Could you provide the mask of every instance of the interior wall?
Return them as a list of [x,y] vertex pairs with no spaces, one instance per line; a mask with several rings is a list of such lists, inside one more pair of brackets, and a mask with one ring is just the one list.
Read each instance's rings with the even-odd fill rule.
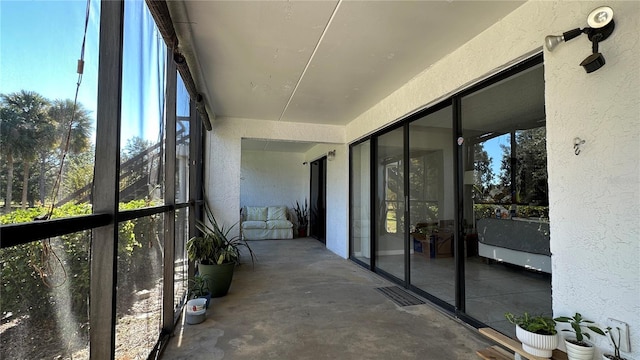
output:
[[333,252],[344,258],[348,258],[348,173],[348,147],[344,143],[340,144],[327,144],[326,143],[316,145],[305,154],[306,161],[312,161],[320,158],[326,155],[330,150],[335,150],[336,154],[334,159],[327,162],[327,174],[326,211],[327,215],[326,232],[326,247]]
[[[347,138],[350,143],[406,115],[437,102],[491,74],[540,51],[546,35],[586,26],[586,17],[596,6],[609,5],[615,10],[616,28],[611,38],[600,44],[600,50],[605,56],[607,64],[595,73],[587,74],[579,64],[592,50],[586,35],[559,45],[553,53],[545,52],[545,85],[553,279],[553,310],[555,315],[572,315],[577,312],[605,327],[609,317],[624,321],[630,326],[632,352],[623,354],[629,359],[640,358],[640,244],[640,105],[638,100],[640,92],[640,3],[631,1],[573,2],[530,1],[525,4],[390,95],[347,125]],[[594,342],[599,347],[598,354],[611,348],[604,336],[594,336]],[[575,156],[573,146],[575,136],[585,140],[580,156]]]
[[300,153],[261,151],[242,151],[241,158],[240,193],[240,207],[253,206],[271,206],[283,205],[289,208],[292,216],[296,216],[292,210],[297,200],[301,205],[309,196],[309,169],[307,165],[303,165],[304,159],[304,154]]
[[[298,123],[218,117],[212,125],[214,129],[206,133],[205,148],[205,176],[204,183],[206,196],[218,220],[225,224],[232,224],[239,221],[241,194],[242,161],[241,142],[242,138],[345,144],[345,132],[343,126]],[[342,184],[336,184],[334,178],[328,175],[328,206],[335,207],[336,201],[344,203],[340,208],[347,209],[347,200],[343,193],[343,199],[330,199],[329,194],[339,194],[344,192],[331,190],[341,188]],[[344,235],[338,239],[327,240],[327,247],[339,254],[344,253],[345,244],[336,245],[333,243],[344,242]],[[327,238],[336,226],[340,227],[344,220],[338,219],[335,225],[332,219],[327,219],[328,232]],[[344,161],[344,155],[338,154],[335,162],[331,162],[328,167],[329,175],[339,161]],[[310,155],[308,153],[303,156],[308,160]],[[239,229],[233,229],[239,233]]]
[[442,152],[441,169],[442,178],[439,182],[439,197],[438,201],[440,209],[439,220],[453,220],[455,216],[455,204],[454,195],[455,191],[454,182],[454,168],[453,170],[454,158],[453,147],[451,146],[452,132],[450,129],[442,128],[430,128],[424,129],[418,126],[410,127],[410,151],[429,150],[439,150]]

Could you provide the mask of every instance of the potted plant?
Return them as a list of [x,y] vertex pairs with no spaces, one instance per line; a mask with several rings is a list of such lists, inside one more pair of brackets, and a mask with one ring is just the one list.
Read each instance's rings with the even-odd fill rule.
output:
[[584,338],[590,339],[591,338],[589,333],[582,330],[585,328],[601,335],[606,335],[601,329],[596,326],[592,325],[595,322],[584,319],[580,313],[577,313],[572,317],[561,316],[554,319],[557,322],[566,323],[570,324],[571,329],[563,329],[563,331],[574,332],[576,337],[572,338],[565,338],[565,343],[569,360],[592,360],[595,348],[592,344],[588,343]]
[[297,221],[298,237],[306,237],[307,228],[309,219],[308,208],[307,200],[305,199],[303,208],[296,200],[296,204],[294,208],[295,214],[296,212]]
[[207,222],[198,221],[196,226],[202,235],[191,238],[187,242],[187,253],[190,261],[197,262],[199,274],[206,277],[207,288],[210,290],[212,297],[220,297],[226,295],[231,284],[234,269],[236,265],[240,264],[240,248],[245,247],[248,251],[253,264],[256,257],[247,242],[238,236],[232,236],[230,233],[235,225],[226,228],[218,223],[209,206],[205,202],[204,211]]
[[202,298],[206,299],[206,307],[208,308],[210,304],[211,297],[211,293],[207,286],[207,276],[196,274],[193,279],[189,279],[189,298],[191,299],[198,298]]
[[617,336],[613,334],[613,330],[611,327],[607,327],[605,333],[608,334],[611,341],[614,347],[614,354],[603,354],[603,360],[626,360],[626,358],[621,357],[620,353],[621,335],[621,329],[618,327],[616,327],[617,332]]
[[558,346],[558,339],[555,321],[551,318],[540,315],[530,315],[526,312],[520,316],[516,316],[511,313],[506,313],[505,318],[511,323],[516,325],[516,336],[522,343],[523,350],[530,354],[535,356],[547,358],[551,357],[553,350]]

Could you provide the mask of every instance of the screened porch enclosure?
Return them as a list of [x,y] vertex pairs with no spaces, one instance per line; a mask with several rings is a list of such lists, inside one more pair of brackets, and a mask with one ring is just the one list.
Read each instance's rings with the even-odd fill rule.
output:
[[[7,12],[14,14],[15,29],[24,29],[3,47],[3,55],[19,45],[21,50],[3,57],[3,72],[15,74],[0,87],[2,118],[2,173],[12,175],[2,180],[4,202],[0,216],[2,276],[0,358],[144,359],[159,351],[165,337],[172,331],[186,301],[190,269],[185,247],[186,240],[195,234],[195,222],[202,208],[202,117],[188,89],[194,81],[182,77],[145,1],[94,1],[80,2],[51,2],[3,3],[3,23]],[[61,31],[68,31],[71,39],[62,46],[52,47],[40,44]],[[35,64],[22,64],[20,57],[26,54]],[[75,74],[77,58],[83,63]]]

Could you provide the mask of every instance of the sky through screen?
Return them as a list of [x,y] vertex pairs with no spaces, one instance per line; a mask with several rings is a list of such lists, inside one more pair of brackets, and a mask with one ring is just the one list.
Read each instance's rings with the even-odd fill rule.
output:
[[[78,0],[64,1],[14,1],[0,0],[0,93],[7,94],[23,90],[36,92],[49,100],[74,98],[78,77],[77,64],[81,51],[87,1]],[[98,72],[100,0],[90,0],[90,16],[86,41],[84,73],[77,101],[88,110],[93,121],[92,137],[95,141],[95,120],[97,104],[97,76]],[[122,112],[122,145],[134,135],[153,142],[158,141],[158,121],[163,107],[153,101],[138,99],[128,94],[124,97]],[[134,36],[125,41],[125,55],[130,54],[135,59],[125,59],[125,63],[138,63],[137,71],[144,72],[146,68],[141,62],[166,56],[158,47],[159,34],[149,43],[145,43],[144,36]],[[158,78],[144,74],[141,82],[139,75],[134,83],[131,76],[123,78],[123,88],[137,88],[139,94],[157,98],[164,81],[164,74]],[[153,19],[141,11],[128,12],[125,32],[133,33]],[[128,6],[135,9],[145,5],[143,0],[133,0]],[[158,74],[157,69],[152,72]]]

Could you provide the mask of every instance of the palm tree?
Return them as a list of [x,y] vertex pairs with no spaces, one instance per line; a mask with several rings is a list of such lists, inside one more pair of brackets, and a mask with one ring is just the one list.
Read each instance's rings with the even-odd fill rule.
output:
[[[57,147],[60,169],[60,174],[59,184],[62,184],[64,168],[63,163],[65,153],[78,154],[88,150],[90,146],[89,138],[91,133],[91,119],[89,115],[89,111],[80,103],[75,104],[72,100],[68,99],[64,100],[59,99],[54,100],[49,110],[49,115],[56,123],[54,146]],[[46,159],[50,149],[42,149],[41,155],[40,188],[40,199],[44,204],[45,190]]]
[[0,110],[0,151],[5,155],[7,164],[7,180],[5,200],[5,212],[11,211],[12,196],[13,186],[12,188],[14,169],[14,155],[16,147],[19,142],[17,125],[18,121],[18,115],[7,106],[4,101],[4,95],[1,95]]
[[26,208],[30,165],[36,157],[39,148],[50,146],[52,134],[55,127],[47,113],[49,101],[36,92],[21,90],[22,91],[1,96],[3,107],[6,108],[2,121],[4,126],[4,115],[6,115],[7,125],[12,126],[6,139],[3,132],[3,148],[7,149],[7,161],[8,165],[7,178],[7,196],[5,206],[6,211],[10,211],[12,198],[13,164],[15,155],[19,155],[23,164],[22,208]]

